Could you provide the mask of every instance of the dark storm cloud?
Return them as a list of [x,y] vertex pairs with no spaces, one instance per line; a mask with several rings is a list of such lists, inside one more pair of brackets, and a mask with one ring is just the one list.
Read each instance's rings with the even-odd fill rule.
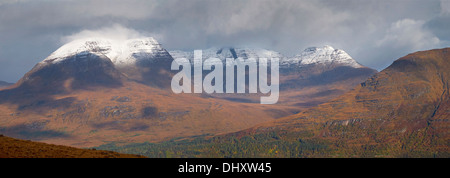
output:
[[293,55],[310,46],[321,46],[327,44],[343,49],[363,64],[381,70],[397,58],[413,51],[449,46],[449,27],[449,0],[305,0],[177,0],[129,1],[107,0],[86,1],[80,0],[54,1],[50,0],[42,1],[0,0],[0,79],[14,82],[38,62],[42,60],[61,45],[69,40],[91,35],[114,36],[115,31],[119,37],[154,36],[165,48],[189,50],[203,48],[227,46],[240,46],[259,47],[279,51],[287,55]]

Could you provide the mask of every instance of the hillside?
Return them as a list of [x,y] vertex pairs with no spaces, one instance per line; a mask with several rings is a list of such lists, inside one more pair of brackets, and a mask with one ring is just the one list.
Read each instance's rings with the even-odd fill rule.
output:
[[16,139],[0,135],[0,158],[143,158],[142,156],[127,154],[123,154],[110,151],[106,151],[89,149],[82,149],[64,146],[54,145],[42,143],[23,140]]
[[244,131],[238,134],[252,134],[271,131],[297,133],[301,139],[318,139],[331,143],[330,148],[337,154],[361,154],[419,156],[441,154],[449,154],[450,150],[449,143],[450,136],[448,132],[449,128],[449,110],[450,48],[440,49],[413,53],[397,60],[386,69],[367,80],[353,90],[331,101],[301,113],[291,116]]

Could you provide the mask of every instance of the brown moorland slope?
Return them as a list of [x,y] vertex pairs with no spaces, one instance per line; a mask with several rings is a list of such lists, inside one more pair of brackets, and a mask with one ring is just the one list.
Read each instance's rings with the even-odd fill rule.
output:
[[0,158],[144,158],[143,156],[128,154],[123,154],[110,151],[95,150],[89,149],[81,149],[72,147],[56,145],[49,144],[16,139],[0,135]]
[[[104,144],[110,142],[128,143],[149,141],[153,142],[162,141],[167,138],[182,137],[209,134],[233,132],[251,127],[255,124],[271,120],[273,116],[273,109],[286,112],[291,112],[281,106],[272,106],[249,103],[237,103],[224,100],[185,94],[177,95],[169,91],[150,87],[134,82],[124,82],[122,87],[114,88],[98,88],[94,90],[76,90],[66,94],[53,94],[40,98],[38,94],[34,97],[3,100],[0,106],[0,133],[17,138],[78,147],[89,147]],[[8,90],[3,92],[8,95]]]

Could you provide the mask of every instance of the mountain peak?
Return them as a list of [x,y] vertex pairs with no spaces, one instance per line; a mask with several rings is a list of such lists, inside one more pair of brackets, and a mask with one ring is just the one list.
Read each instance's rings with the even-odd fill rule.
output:
[[59,48],[42,61],[44,63],[51,63],[55,64],[61,62],[70,57],[75,56],[82,56],[88,53],[92,53],[106,55],[113,51],[117,44],[112,42],[112,40],[101,38],[88,38],[84,39],[75,40],[65,44]]
[[64,45],[58,49],[45,59],[42,63],[58,63],[64,60],[73,56],[76,56],[80,58],[84,58],[86,56],[90,53],[95,54],[101,56],[105,56],[109,58],[115,65],[126,65],[135,64],[137,61],[147,57],[151,57],[160,55],[163,53],[167,53],[155,39],[151,37],[139,38],[135,39],[123,40],[118,40],[93,37],[95,38],[87,38],[83,39],[75,40]]
[[356,68],[362,68],[363,66],[356,61],[347,53],[343,50],[339,49],[336,49],[331,46],[327,45],[326,45],[322,47],[311,47],[307,48],[301,53],[292,58],[285,61],[285,63],[292,64],[300,64],[304,65],[315,64],[334,64],[348,66]]
[[309,52],[324,51],[332,51],[336,50],[331,46],[329,45],[325,45],[322,47],[311,47],[307,48],[302,52]]

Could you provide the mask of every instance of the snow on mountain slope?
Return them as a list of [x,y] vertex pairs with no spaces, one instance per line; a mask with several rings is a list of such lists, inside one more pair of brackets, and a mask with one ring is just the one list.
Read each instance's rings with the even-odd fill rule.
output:
[[187,51],[175,50],[171,50],[173,51],[168,51],[170,55],[171,55],[173,59],[184,58],[188,59],[190,60],[194,58],[194,53],[192,52]]
[[267,59],[274,58],[278,58],[280,59],[284,57],[278,52],[268,50],[264,49],[252,48],[237,48],[235,50],[237,57],[248,58],[269,58]]
[[[225,61],[228,58],[235,58],[233,59],[240,58],[246,59],[255,58],[253,59],[265,58],[269,59],[274,58],[279,58],[280,60],[284,57],[278,52],[272,51],[264,49],[252,48],[210,48],[208,49],[202,50],[202,56],[203,60],[205,60],[211,58],[217,58],[221,60],[221,61]],[[191,52],[175,50],[176,51],[169,51],[170,55],[175,59],[180,58],[185,58],[191,61],[192,62],[194,57],[194,53],[193,51]]]
[[[224,60],[227,58],[236,58],[240,57],[245,59],[252,58],[283,58],[283,56],[278,52],[268,50],[264,49],[252,48],[210,48],[208,49],[202,50],[202,57],[203,59],[214,58],[218,58],[222,60]],[[175,50],[173,51],[169,51],[170,54],[174,59],[179,58],[186,58],[192,60],[194,57],[193,51],[191,52],[185,51]]]
[[283,59],[282,64],[287,65],[297,64],[301,65],[318,64],[336,64],[358,68],[364,67],[356,61],[348,54],[344,51],[339,49],[335,49],[332,47],[327,45],[323,47],[311,47],[306,49],[300,54],[292,58]]
[[77,57],[82,58],[86,56],[90,53],[95,54],[100,56],[103,55],[109,58],[116,66],[131,65],[135,64],[138,60],[143,60],[154,57],[168,56],[167,51],[153,38],[149,37],[147,38],[133,39],[122,41],[100,38],[92,38],[76,40],[68,43],[64,45],[47,57],[42,63],[58,63],[68,58],[76,55]]
[[154,38],[144,38],[142,39],[133,39],[125,41],[124,45],[122,47],[122,54],[115,58],[111,58],[113,63],[116,65],[128,65],[136,63],[136,61],[143,60],[151,58],[164,57],[170,56],[167,51],[163,48],[161,46]]

